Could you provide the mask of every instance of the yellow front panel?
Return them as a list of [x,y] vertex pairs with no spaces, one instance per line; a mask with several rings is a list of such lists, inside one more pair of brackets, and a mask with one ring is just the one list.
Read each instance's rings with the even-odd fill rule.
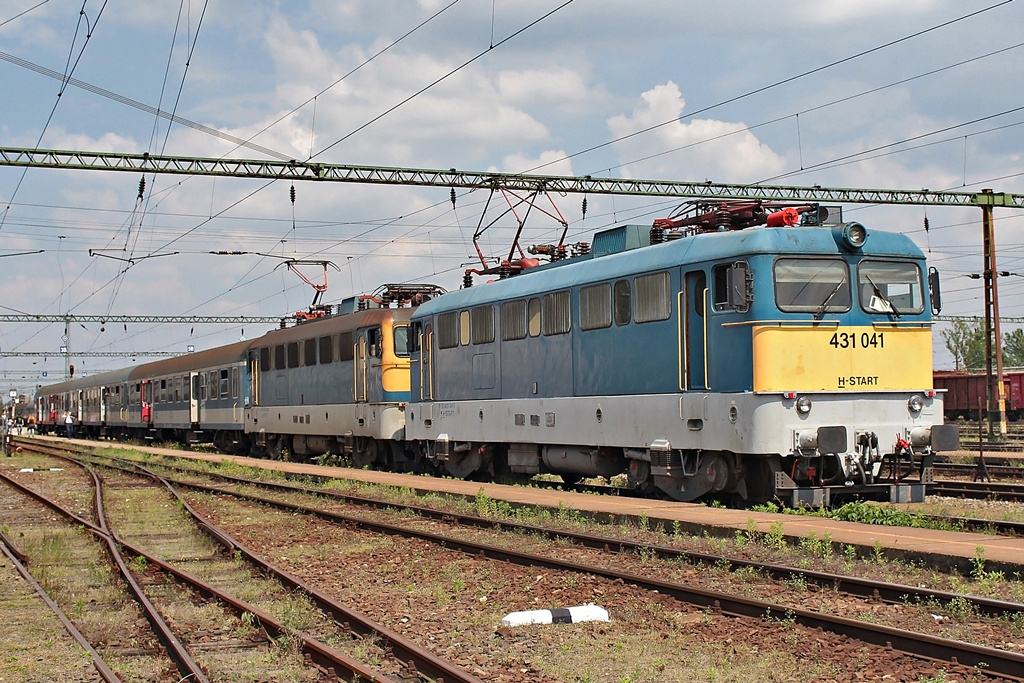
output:
[[754,392],[795,391],[864,391],[925,389],[932,387],[932,354],[931,329],[923,327],[869,326],[774,326],[753,327],[754,376],[753,386]]

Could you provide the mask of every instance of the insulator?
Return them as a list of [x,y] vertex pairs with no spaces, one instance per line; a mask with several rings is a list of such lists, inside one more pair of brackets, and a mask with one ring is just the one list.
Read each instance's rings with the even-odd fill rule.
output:
[[923,226],[926,233],[928,232],[930,227],[929,220],[927,216],[925,216],[923,220]]
[[732,224],[732,216],[730,212],[726,210],[721,210],[716,213],[716,226],[718,231],[726,231],[730,229]]
[[463,281],[463,288],[469,288],[473,286],[473,281],[471,272],[467,270],[464,274]]
[[587,213],[588,201],[586,196],[585,196],[582,201],[582,207],[581,205],[582,213],[582,217],[585,219]]
[[296,190],[294,184],[292,184],[290,188],[290,199],[292,204],[294,204],[296,199]]
[[452,204],[454,211],[456,204],[456,191],[454,187],[452,187],[450,193],[450,200]]
[[650,244],[653,245],[662,243],[664,240],[664,229],[656,227],[652,227],[650,230]]
[[502,261],[499,268],[499,279],[506,279],[512,276],[512,269],[511,264],[507,261]]
[[567,257],[565,245],[558,245],[552,258],[557,261],[563,260]]
[[139,180],[138,199],[144,199],[145,185],[146,187],[145,175]]

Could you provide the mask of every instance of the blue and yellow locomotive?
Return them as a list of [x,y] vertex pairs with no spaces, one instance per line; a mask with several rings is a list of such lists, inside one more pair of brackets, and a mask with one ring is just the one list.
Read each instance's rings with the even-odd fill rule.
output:
[[[713,492],[756,502],[778,496],[792,502],[822,503],[834,486],[864,490],[880,479],[884,456],[914,452],[924,456],[957,447],[957,427],[944,425],[941,399],[932,388],[931,309],[938,301],[938,278],[928,273],[923,253],[902,233],[870,234],[860,223],[827,223],[827,210],[819,206],[772,207],[756,202],[688,205],[685,215],[656,222],[654,228],[627,225],[598,233],[589,253],[522,270],[518,276],[452,292],[420,307],[412,317],[412,397],[407,408],[406,436],[455,477],[486,476],[505,470],[525,475],[549,472],[569,477],[610,476],[626,471],[637,487],[685,502]],[[923,488],[885,487],[895,499],[923,495]]]

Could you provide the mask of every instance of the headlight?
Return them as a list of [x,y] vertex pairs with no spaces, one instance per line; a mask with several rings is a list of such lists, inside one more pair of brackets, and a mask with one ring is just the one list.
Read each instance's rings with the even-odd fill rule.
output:
[[847,251],[858,251],[864,246],[867,236],[867,230],[863,225],[857,222],[849,222],[835,226],[832,231],[833,236],[839,246]]
[[796,408],[800,414],[806,414],[810,412],[812,406],[812,402],[810,396],[800,396],[796,402]]
[[911,396],[907,403],[909,411],[915,414],[920,413],[924,406],[924,400],[922,396],[916,394]]

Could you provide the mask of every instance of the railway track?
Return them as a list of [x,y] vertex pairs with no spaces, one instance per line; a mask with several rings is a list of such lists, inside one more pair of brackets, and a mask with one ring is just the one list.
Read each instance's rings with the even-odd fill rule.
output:
[[[104,539],[112,547],[122,546],[135,558],[144,558],[147,565],[169,575],[195,593],[217,601],[231,609],[244,621],[256,624],[274,640],[283,641],[293,638],[298,639],[300,652],[307,665],[314,667],[328,680],[337,679],[374,681],[443,680],[461,683],[479,683],[479,679],[451,665],[313,590],[253,554],[249,558],[261,571],[271,573],[289,588],[307,592],[338,627],[357,637],[369,634],[389,645],[386,655],[396,663],[389,668],[397,670],[396,678],[381,674],[379,670],[360,663],[307,634],[295,630],[270,613],[193,575],[122,538],[107,526],[99,479],[90,471],[95,483],[98,524],[70,510],[43,494],[19,483],[5,474],[0,477],[6,484]],[[209,680],[202,669],[194,663],[187,649],[170,629],[159,636],[172,644],[168,649],[182,678],[190,680]],[[198,517],[197,521],[203,529],[234,550],[240,549],[225,532]],[[49,455],[62,456],[56,450],[40,446],[39,451]],[[141,603],[152,605],[140,587],[137,594]],[[129,562],[122,559],[125,571]],[[154,608],[151,612],[160,619]],[[396,656],[407,657],[399,661]]]
[[[451,533],[435,533],[416,530],[412,525],[395,525],[325,510],[319,506],[299,505],[252,493],[218,487],[178,478],[175,483],[209,495],[243,497],[264,506],[273,506],[292,514],[313,515],[348,529],[365,529],[376,533],[425,541],[474,556],[501,560],[535,568],[599,576],[612,581],[620,581],[706,609],[712,609],[728,615],[787,621],[858,639],[865,642],[931,659],[983,667],[986,672],[1010,678],[1024,678],[1024,657],[1018,654],[888,627],[863,623],[855,620],[714,591],[702,590],[603,567],[566,561],[457,538]],[[821,575],[792,568],[750,563],[717,556],[700,557],[696,554],[604,537],[569,533],[463,515],[410,507],[409,511],[458,528],[468,527],[514,529],[517,533],[544,534],[561,538],[583,547],[661,557],[684,558],[689,561],[717,564],[729,562],[737,569],[752,568],[778,578],[813,582],[874,600],[884,600],[894,604],[916,601],[948,602],[970,600],[972,608],[980,613],[1006,616],[1022,613],[1024,606],[985,599],[832,575]],[[273,488],[281,494],[309,496],[311,491],[303,487],[233,479],[232,486]],[[316,496],[343,499],[345,503],[395,508],[395,502],[374,501],[365,497],[341,496],[317,488]],[[189,473],[193,476],[209,477],[208,473]]]

